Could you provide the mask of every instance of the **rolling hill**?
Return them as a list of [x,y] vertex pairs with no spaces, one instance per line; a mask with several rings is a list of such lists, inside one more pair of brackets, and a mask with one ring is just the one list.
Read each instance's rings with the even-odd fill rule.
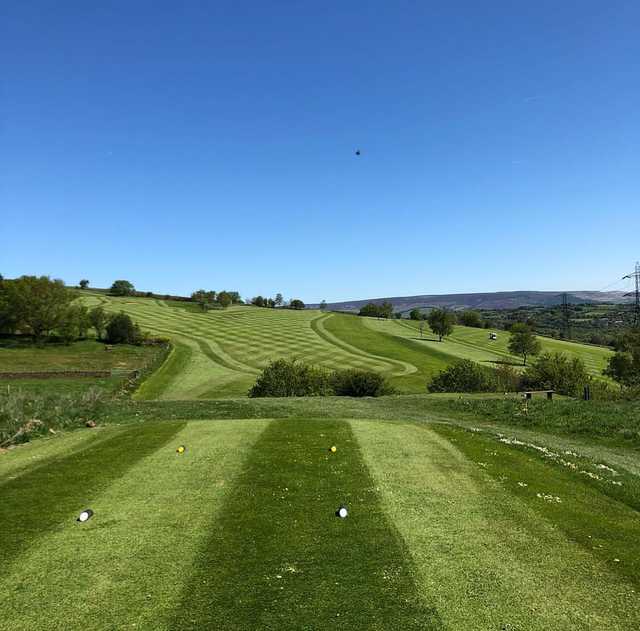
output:
[[[562,299],[562,292],[536,291],[508,291],[504,292],[447,294],[439,295],[423,295],[379,298],[327,303],[329,309],[341,311],[357,311],[363,306],[370,302],[378,304],[387,301],[391,303],[396,311],[406,312],[414,308],[445,307],[456,310],[463,309],[510,309],[527,306],[551,306],[560,304]],[[616,303],[627,303],[632,299],[623,297],[625,292],[572,291],[568,293],[569,302],[573,304],[607,302]],[[320,305],[314,304],[310,308],[316,308]]]

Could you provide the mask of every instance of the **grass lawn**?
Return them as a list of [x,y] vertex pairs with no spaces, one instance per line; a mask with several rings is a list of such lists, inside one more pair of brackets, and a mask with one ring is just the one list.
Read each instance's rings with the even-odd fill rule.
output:
[[[47,343],[40,346],[33,344],[30,340],[17,337],[0,337],[0,372],[25,372],[87,370],[107,370],[118,369],[126,372],[142,368],[158,352],[157,348],[131,345],[114,345],[111,351],[105,351],[105,344],[92,340],[83,340],[67,345],[60,343]],[[96,387],[109,391],[115,391],[122,385],[124,378],[120,376],[103,378],[83,377],[28,378],[20,379],[0,380],[0,388],[16,388],[35,393],[41,393],[51,391],[73,394],[85,391],[91,387]]]
[[[2,629],[85,629],[145,629],[529,629],[632,629],[640,627],[640,497],[637,478],[622,468],[610,471],[598,460],[540,449],[536,444],[446,424],[407,421],[398,413],[388,420],[312,419],[305,415],[287,419],[141,421],[58,435],[0,454],[0,592],[3,596]],[[90,506],[96,515],[84,525],[74,522],[79,511]],[[333,513],[344,502],[350,515],[341,521]],[[177,455],[175,448],[186,444],[186,454]]]

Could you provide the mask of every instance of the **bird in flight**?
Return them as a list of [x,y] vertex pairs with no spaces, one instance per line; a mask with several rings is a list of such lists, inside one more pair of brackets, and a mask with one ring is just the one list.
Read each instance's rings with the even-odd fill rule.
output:
[[355,152],[356,157],[357,156],[360,156],[361,154],[361,152],[358,148]]

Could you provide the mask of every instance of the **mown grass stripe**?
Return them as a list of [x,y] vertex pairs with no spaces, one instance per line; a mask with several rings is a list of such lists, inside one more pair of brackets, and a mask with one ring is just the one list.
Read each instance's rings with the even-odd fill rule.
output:
[[[419,571],[419,584],[429,591],[446,627],[452,629],[525,629],[532,631],[591,629],[624,630],[640,628],[640,599],[635,585],[622,577],[615,568],[581,546],[556,523],[540,517],[539,509],[568,508],[565,518],[571,520],[571,510],[566,503],[552,504],[536,496],[537,491],[552,492],[555,483],[547,465],[538,458],[531,466],[537,471],[536,476],[525,476],[519,464],[503,456],[502,451],[476,437],[473,433],[446,428],[433,432],[433,425],[359,421],[352,421],[352,425],[380,492],[384,508],[404,538]],[[473,452],[468,452],[462,441],[469,435],[476,444]],[[523,493],[531,493],[536,506],[522,500]],[[579,502],[584,500],[581,487],[573,487]],[[495,479],[487,475],[494,463],[497,469]],[[583,523],[587,530],[591,524],[587,516]],[[616,529],[614,511],[610,527]],[[599,500],[594,496],[594,508],[598,510]]]
[[[341,421],[310,422],[286,420],[272,422],[255,444],[245,468],[211,527],[208,541],[202,551],[171,627],[182,629],[220,628],[228,631],[252,629],[320,629],[335,626],[341,629],[441,629],[438,613],[420,598],[415,585],[411,562],[400,538],[384,516],[374,486],[348,424]],[[343,501],[349,506],[350,514],[346,520],[337,519],[333,513]],[[330,456],[327,447],[336,443],[339,452]]]
[[[169,443],[133,465],[121,478],[114,480],[92,505],[97,514],[83,526],[70,520],[39,539],[19,556],[19,561],[0,571],[1,628],[5,631],[48,631],[52,629],[132,629],[158,631],[170,628],[165,624],[181,597],[184,582],[207,534],[207,527],[236,476],[241,472],[244,458],[269,421],[199,421],[189,422]],[[179,443],[188,446],[184,455],[177,455],[175,449]]]
[[127,428],[96,444],[50,461],[13,479],[7,480],[0,488],[0,566],[6,564],[45,533],[59,527],[61,523],[71,521],[80,510],[91,506],[92,501],[114,480],[120,477],[137,462],[165,444],[183,427],[185,423],[171,423],[166,422]]

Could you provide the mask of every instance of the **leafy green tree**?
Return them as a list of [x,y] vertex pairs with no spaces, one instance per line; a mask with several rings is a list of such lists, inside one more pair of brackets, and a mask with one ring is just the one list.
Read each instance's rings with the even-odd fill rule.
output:
[[101,306],[97,306],[92,309],[89,313],[89,320],[91,325],[95,330],[97,339],[103,339],[108,321],[108,317],[105,311]]
[[305,304],[302,300],[298,299],[291,299],[289,307],[292,309],[297,310],[301,310],[305,308]]
[[453,331],[453,326],[455,321],[455,317],[453,313],[446,309],[434,309],[429,312],[427,319],[429,325],[432,331],[439,337],[439,341],[441,342],[443,338],[450,335]]
[[391,319],[393,315],[393,306],[389,301],[384,301],[379,309],[380,317],[388,319]]
[[420,338],[421,337],[422,339],[424,331],[426,322],[425,321],[424,319],[421,319],[419,323]]
[[124,312],[120,312],[112,317],[106,327],[106,341],[112,344],[140,344],[142,340],[142,335],[138,326],[134,324],[130,316]]
[[89,280],[85,279],[81,279],[83,280],[80,280],[79,285],[80,289],[87,289],[87,288],[89,285]]
[[224,291],[219,292],[217,296],[217,301],[223,308],[227,308],[233,303],[233,299],[232,295],[228,292],[223,290]]
[[134,285],[130,282],[126,280],[115,280],[110,289],[110,294],[116,296],[128,296],[134,294],[135,290]]
[[534,363],[528,368],[523,376],[523,385],[528,388],[552,389],[561,394],[572,396],[578,395],[584,385],[588,383],[589,377],[584,363],[579,357],[570,357],[563,353],[544,353],[538,357]]
[[284,302],[284,299],[282,294],[281,293],[277,293],[275,299],[275,305],[278,307],[282,306]]
[[541,344],[531,329],[527,324],[518,322],[512,325],[510,331],[510,339],[508,345],[508,349],[511,354],[523,357],[523,364],[526,365],[528,356],[540,354]]
[[251,304],[255,306],[261,307],[265,307],[265,302],[266,302],[264,297],[260,295],[258,295],[251,300]]
[[616,347],[617,351],[608,361],[608,365],[604,372],[604,374],[612,378],[623,386],[631,388],[632,387],[640,386],[640,333],[632,331],[626,333],[616,341]]
[[417,321],[422,319],[422,314],[419,308],[413,308],[409,313],[409,318],[412,320]]
[[481,315],[477,311],[471,310],[465,310],[458,316],[458,320],[459,324],[470,327],[483,328],[483,323]]
[[74,341],[80,336],[78,324],[78,320],[75,313],[71,310],[70,310],[67,315],[58,326],[57,331],[60,338],[66,345],[70,345]]
[[369,317],[379,317],[379,306],[373,303],[369,303],[360,308],[359,313],[360,316]]
[[89,310],[86,306],[74,304],[75,305],[70,306],[63,319],[72,322],[77,331],[77,337],[86,338],[87,332],[91,325]]
[[6,308],[17,324],[17,328],[31,333],[39,341],[61,325],[69,307],[75,296],[65,286],[61,280],[52,280],[48,277],[23,276],[9,283],[4,283],[5,290]]
[[319,307],[319,309],[323,311],[326,310],[327,305],[326,300],[323,299],[320,304]]

